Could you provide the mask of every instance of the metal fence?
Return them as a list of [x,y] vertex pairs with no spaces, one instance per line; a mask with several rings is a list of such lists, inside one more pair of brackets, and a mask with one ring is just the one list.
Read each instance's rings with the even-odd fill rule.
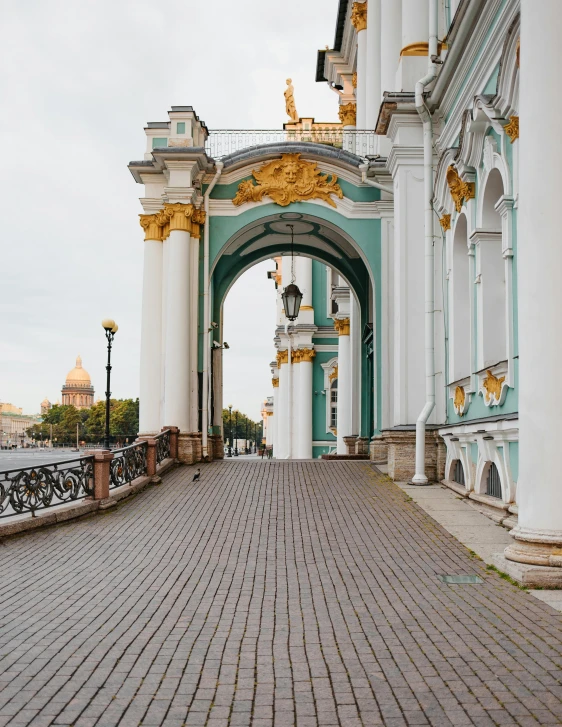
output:
[[289,142],[310,142],[322,144],[344,150],[364,158],[378,155],[378,137],[373,130],[347,130],[340,127],[315,130],[229,130],[225,129],[211,130],[205,146],[208,156],[218,159],[243,149],[259,145]]
[[130,484],[133,480],[146,474],[147,470],[147,454],[148,444],[145,440],[126,447],[112,451],[114,456],[110,464],[110,490],[126,484]]
[[170,435],[170,430],[166,430],[158,435],[157,434],[155,438],[157,442],[156,449],[156,464],[158,465],[171,456]]
[[36,511],[92,496],[94,489],[94,459],[92,455],[77,459],[14,470],[0,471],[0,518],[21,514],[30,513],[34,516]]

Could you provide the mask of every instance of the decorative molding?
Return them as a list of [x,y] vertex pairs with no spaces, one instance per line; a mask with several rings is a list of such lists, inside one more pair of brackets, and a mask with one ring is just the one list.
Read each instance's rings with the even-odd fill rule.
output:
[[282,364],[284,364],[288,363],[288,350],[281,350],[277,352],[277,354],[276,359],[278,368],[280,368]]
[[352,76],[352,86],[355,90],[357,87],[357,81],[358,75],[357,71],[355,71]]
[[331,384],[332,382],[338,378],[338,366],[337,363],[333,370],[329,375],[328,377]]
[[353,3],[350,18],[351,22],[357,33],[367,29],[367,2],[356,2]]
[[307,363],[312,363],[312,359],[317,355],[315,349],[309,348],[305,348],[303,349],[299,349],[301,356],[300,361]]
[[338,334],[338,336],[350,336],[350,318],[345,318],[343,319],[334,319],[334,327]]
[[462,417],[466,413],[467,405],[466,407],[467,401],[466,393],[464,387],[460,386],[456,386],[455,393],[453,400],[454,410],[457,415]]
[[336,175],[323,175],[318,168],[318,163],[302,160],[300,152],[292,154],[282,154],[281,158],[265,163],[260,170],[252,170],[252,174],[257,184],[250,180],[243,181],[239,184],[237,193],[232,201],[235,206],[239,206],[246,202],[261,202],[264,196],[270,197],[274,203],[284,207],[293,202],[315,199],[323,200],[331,206],[336,208],[336,204],[330,196],[335,194],[339,199],[343,199],[343,192],[338,184]]
[[338,111],[339,119],[343,126],[356,126],[356,119],[357,105],[353,102],[348,103],[340,105]]
[[519,116],[512,115],[508,124],[504,128],[505,133],[509,136],[511,145],[515,140],[519,138]]
[[158,223],[158,214],[141,214],[139,217],[139,221],[141,226],[145,232],[145,241],[150,240],[159,241],[163,241],[162,232],[162,228]]
[[486,406],[498,406],[502,404],[505,398],[505,394],[507,389],[506,376],[496,377],[491,370],[486,370],[486,376],[482,382],[481,392],[484,398],[484,402]]
[[457,212],[461,211],[464,202],[475,197],[475,182],[464,182],[460,177],[456,168],[452,164],[448,168],[446,177],[450,192],[455,204],[455,208]]
[[279,377],[273,377],[272,380],[272,384],[273,388],[278,388],[279,386]]
[[[381,216],[378,209],[380,202],[355,202],[345,197],[341,200],[337,200],[336,208],[337,212],[347,219],[380,219]],[[215,216],[235,217],[245,212],[250,206],[267,205],[271,204],[271,200],[266,198],[260,202],[243,204],[238,207],[234,206],[231,199],[225,199],[210,200],[210,215]],[[310,202],[327,209],[331,209],[334,207],[321,200],[314,200]]]
[[401,49],[400,56],[427,56],[429,52],[429,42],[418,42],[416,43],[410,44]]
[[445,232],[451,229],[451,214],[444,214],[439,220],[442,228],[444,232]]
[[141,226],[145,231],[145,240],[155,240],[162,241],[168,238],[171,231],[178,230],[189,232],[192,237],[196,238],[200,238],[200,225],[205,223],[205,211],[195,208],[193,204],[174,203],[172,204],[164,204],[164,209],[150,215],[139,215],[139,222]]

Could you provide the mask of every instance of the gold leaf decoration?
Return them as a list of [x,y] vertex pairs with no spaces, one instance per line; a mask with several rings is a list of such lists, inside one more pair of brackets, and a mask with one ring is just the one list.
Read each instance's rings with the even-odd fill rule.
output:
[[260,170],[251,171],[256,183],[251,180],[242,181],[239,185],[233,204],[238,206],[246,202],[257,202],[262,200],[264,196],[268,196],[277,204],[281,206],[287,206],[293,202],[320,199],[335,207],[335,202],[331,199],[331,195],[336,195],[339,199],[343,199],[343,192],[338,184],[336,175],[322,175],[316,163],[302,160],[299,153],[282,154],[281,158],[265,163]]
[[354,2],[352,8],[351,16],[350,20],[357,32],[367,29],[367,2]]
[[451,215],[449,214],[444,214],[440,219],[440,223],[443,230],[445,232],[451,229]]
[[455,411],[458,416],[463,416],[465,412],[466,396],[465,389],[461,386],[457,386],[455,390],[455,394],[453,402]]
[[484,396],[486,404],[491,405],[499,405],[501,400],[502,390],[506,377],[497,377],[489,370],[487,370],[487,375],[482,384],[484,391],[485,391]]
[[338,366],[336,365],[331,373],[330,372],[329,379],[332,384],[334,380],[338,378]]
[[446,177],[450,192],[455,204],[456,211],[460,213],[464,201],[475,198],[475,184],[472,182],[464,182],[460,177],[455,167],[453,166],[449,166]]
[[351,102],[349,103],[340,105],[338,111],[339,119],[343,126],[356,126],[356,103]]
[[519,138],[519,116],[511,116],[510,121],[504,128],[504,130],[509,137],[512,145],[515,140]]

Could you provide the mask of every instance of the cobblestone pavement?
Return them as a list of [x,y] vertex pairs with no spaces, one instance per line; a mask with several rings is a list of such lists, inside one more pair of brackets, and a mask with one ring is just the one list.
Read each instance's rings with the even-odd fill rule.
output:
[[[217,462],[202,468],[201,482],[191,484],[193,468],[177,468],[164,482],[105,514],[3,541],[0,547],[0,725],[72,725],[79,727],[182,725],[276,727],[330,725],[562,725],[560,615],[486,568],[382,474],[360,462]],[[480,574],[482,585],[445,585],[437,574]]]

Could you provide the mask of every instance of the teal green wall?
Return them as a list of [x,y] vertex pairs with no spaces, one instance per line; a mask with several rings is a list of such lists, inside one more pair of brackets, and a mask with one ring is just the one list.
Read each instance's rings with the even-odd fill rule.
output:
[[516,483],[518,482],[519,466],[519,442],[509,442],[509,451],[511,472],[513,481]]
[[[320,441],[331,441],[336,442],[336,437],[330,432],[326,432],[326,397],[320,393],[317,394],[313,393],[313,430],[312,434],[313,440]],[[337,352],[332,353],[321,351],[317,351],[314,361],[313,370],[313,392],[320,392],[324,391],[324,372],[321,366],[337,356]]]
[[314,321],[316,326],[327,326],[333,324],[333,319],[327,316],[328,304],[327,275],[326,266],[318,261],[313,260],[312,271],[313,292],[312,301],[314,312]]

